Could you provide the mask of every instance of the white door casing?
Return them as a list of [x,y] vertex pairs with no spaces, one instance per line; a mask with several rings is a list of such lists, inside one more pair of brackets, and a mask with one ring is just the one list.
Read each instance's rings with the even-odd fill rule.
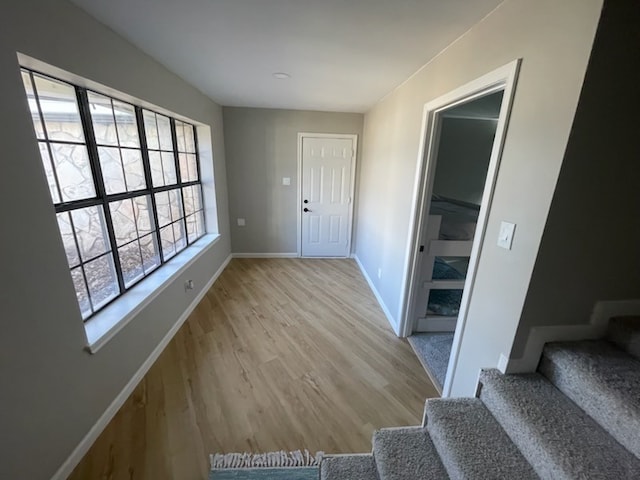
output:
[[355,159],[357,137],[353,135],[335,135],[299,134],[299,183],[300,187],[299,204],[299,252],[302,257],[348,257],[350,253]]
[[466,278],[445,381],[443,387],[442,397],[450,397],[467,320],[467,314],[473,292],[477,267],[484,240],[492,198],[513,100],[521,59],[517,59],[491,72],[425,104],[423,112],[422,133],[416,168],[417,172],[412,205],[410,234],[408,242],[404,269],[405,275],[402,288],[402,297],[399,312],[399,335],[405,337],[411,334],[413,324],[412,315],[416,299],[414,294],[419,280],[420,255],[419,247],[423,242],[423,222],[427,220],[428,207],[430,202],[433,172],[437,150],[439,130],[439,114],[444,110],[500,90],[504,91],[492,152]]

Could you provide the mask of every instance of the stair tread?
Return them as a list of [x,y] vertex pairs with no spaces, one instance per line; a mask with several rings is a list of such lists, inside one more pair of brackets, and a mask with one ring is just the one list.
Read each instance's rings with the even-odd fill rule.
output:
[[529,479],[540,478],[479,398],[469,399],[436,399],[428,401],[426,407],[427,429],[445,468],[452,479],[492,479],[499,480],[508,478]]
[[624,316],[612,318],[609,322],[607,333],[607,339],[617,345],[621,349],[633,356],[640,359],[640,316]]
[[635,455],[640,458],[640,442],[639,438],[640,426],[640,361],[615,347],[607,341],[582,341],[580,342],[556,342],[547,344],[544,349],[539,371],[544,375],[561,391],[586,412],[610,434]]
[[320,468],[320,480],[379,480],[374,458],[372,454],[355,454],[353,455],[343,455],[327,456],[323,458]]
[[373,450],[380,480],[439,480],[448,478],[447,473],[430,438],[423,427],[407,427],[405,428],[383,429],[375,432],[373,438]]
[[587,478],[616,479],[636,478],[640,468],[640,460],[627,450],[582,410],[539,374],[503,375],[496,370],[482,370],[480,378],[482,385],[480,397],[499,423],[539,475],[544,478],[563,479]]

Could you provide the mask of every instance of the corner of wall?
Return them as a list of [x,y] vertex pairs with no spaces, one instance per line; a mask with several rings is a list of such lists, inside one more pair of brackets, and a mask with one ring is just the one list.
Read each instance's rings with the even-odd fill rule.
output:
[[402,337],[399,327],[398,323],[396,319],[391,313],[389,309],[385,303],[381,295],[378,291],[374,283],[356,254],[354,253],[351,257],[355,260],[357,264],[360,269],[363,276],[367,282],[371,290],[378,302],[382,310],[386,317],[394,332],[398,337]]

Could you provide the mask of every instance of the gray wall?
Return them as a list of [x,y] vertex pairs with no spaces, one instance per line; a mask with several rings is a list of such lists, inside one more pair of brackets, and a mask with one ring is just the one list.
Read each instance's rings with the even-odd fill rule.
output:
[[[2,148],[0,186],[2,235],[0,242],[1,287],[0,384],[0,479],[48,479],[60,467],[191,302],[198,290],[186,294],[182,286],[185,278],[192,278],[199,287],[204,285],[230,253],[221,108],[176,76],[74,6],[64,1],[3,1],[0,19],[0,90],[3,119],[0,137]],[[221,239],[208,254],[171,285],[94,356],[85,351],[85,336],[36,143],[16,55],[18,51],[211,126],[213,133],[217,201]]]
[[640,109],[638,86],[640,79],[640,3],[634,0],[606,2],[565,156],[533,273],[512,355],[515,359],[520,357],[530,329],[533,325],[549,325],[587,323],[594,305],[599,300],[640,299],[640,149],[637,113]]
[[[508,0],[379,103],[365,116],[363,158],[361,165],[356,253],[388,308],[397,317],[400,308],[405,258],[410,232],[410,218],[424,104],[517,58],[523,59],[486,234],[486,241],[481,250],[475,286],[453,382],[453,395],[472,395],[480,367],[496,367],[501,352],[508,356],[514,340],[545,223],[566,147],[602,5],[602,0],[538,0]],[[495,246],[501,220],[515,222],[517,227],[512,251]],[[382,277],[377,279],[377,268],[382,269]]]
[[[296,253],[297,249],[297,149],[297,132],[357,134],[359,143],[362,137],[363,115],[354,113],[340,113],[225,107],[223,111],[228,177],[232,248],[234,253]],[[282,177],[291,177],[291,186],[282,186]],[[236,218],[246,218],[246,227],[238,227]]]
[[433,189],[433,193],[442,196],[480,205],[482,197],[496,129],[497,121],[486,120],[451,118],[443,118],[442,123],[436,170]]

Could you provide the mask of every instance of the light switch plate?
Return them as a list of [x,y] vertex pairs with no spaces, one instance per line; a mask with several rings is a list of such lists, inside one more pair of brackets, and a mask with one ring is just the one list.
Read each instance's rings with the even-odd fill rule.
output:
[[501,224],[497,244],[499,247],[511,250],[515,228],[517,226],[513,223],[502,221]]
[[283,177],[282,180],[282,185],[285,186],[290,186],[291,184],[291,178],[289,177]]
[[246,224],[245,219],[243,218],[238,218],[237,221],[237,225],[240,226],[245,226]]

